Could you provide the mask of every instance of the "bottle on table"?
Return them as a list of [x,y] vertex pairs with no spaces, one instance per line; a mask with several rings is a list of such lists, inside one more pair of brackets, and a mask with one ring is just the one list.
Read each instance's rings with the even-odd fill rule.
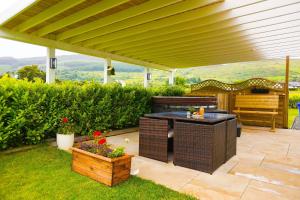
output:
[[202,105],[199,109],[199,115],[202,116],[204,115],[205,111],[204,107]]

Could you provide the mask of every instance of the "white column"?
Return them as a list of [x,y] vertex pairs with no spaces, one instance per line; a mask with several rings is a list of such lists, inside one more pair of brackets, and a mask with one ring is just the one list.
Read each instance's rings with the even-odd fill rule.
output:
[[147,88],[149,86],[148,73],[150,73],[150,69],[148,68],[144,68],[144,87]]
[[169,85],[174,85],[175,78],[175,74],[176,70],[174,69],[170,71],[169,74]]
[[50,66],[50,58],[55,58],[55,48],[53,48],[47,47],[46,69],[46,83],[54,83],[55,81],[55,73],[56,69],[51,69]]
[[107,58],[106,60],[105,58],[104,67],[104,84],[106,84],[110,82],[111,81],[110,79],[110,75],[108,73],[108,68],[112,66],[111,63],[111,59]]

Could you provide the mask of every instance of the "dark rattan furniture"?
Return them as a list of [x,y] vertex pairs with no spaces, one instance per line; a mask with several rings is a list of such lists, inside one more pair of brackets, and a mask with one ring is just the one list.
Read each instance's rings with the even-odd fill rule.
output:
[[236,119],[226,120],[226,130],[227,128],[226,137],[226,156],[225,154],[226,161],[228,160],[235,155],[236,155],[236,151],[237,131],[237,121]]
[[139,125],[139,155],[141,156],[150,158],[161,161],[166,162],[168,161],[168,120],[155,119],[147,118],[140,118]]
[[189,123],[177,121],[174,126],[175,135],[174,140],[174,165],[177,165],[198,170],[209,173],[212,173],[220,166],[225,162],[226,142],[225,144],[226,134],[226,122],[223,122],[215,124],[203,124]]
[[224,121],[231,119],[233,119],[237,116],[235,115],[230,114],[214,113],[205,113],[204,116],[198,119],[192,118],[187,118],[187,116],[186,112],[164,112],[160,113],[157,113],[145,114],[145,117],[150,118],[162,119],[175,120],[180,120],[190,122],[201,123],[208,124],[212,124]]
[[156,97],[152,97],[152,112],[156,113],[165,112],[186,111],[187,111],[189,107],[199,108],[200,106],[204,106],[208,111],[208,109],[215,110],[217,107],[217,98],[212,96],[210,97],[186,97],[166,96],[154,96]]
[[[167,137],[170,124],[174,124],[174,164],[206,172],[211,173],[215,170],[222,164],[236,154],[236,137],[237,131],[235,115],[215,113],[206,113],[201,119],[187,118],[186,112],[165,112],[163,113],[158,113],[146,114],[140,121],[140,155],[143,156],[167,162],[168,137]],[[155,141],[161,139],[163,141]]]
[[241,123],[237,123],[237,137],[240,137],[241,136],[242,128],[241,126],[243,125]]

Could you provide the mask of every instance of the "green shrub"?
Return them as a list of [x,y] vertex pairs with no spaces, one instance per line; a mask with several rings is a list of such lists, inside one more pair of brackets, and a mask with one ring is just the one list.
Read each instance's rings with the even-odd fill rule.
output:
[[291,92],[289,95],[289,108],[297,108],[297,103],[300,102],[300,91],[296,91],[298,92]]
[[90,131],[99,130],[118,129],[135,126],[138,124],[139,117],[151,111],[151,97],[155,95],[170,96],[183,95],[183,89],[176,87],[165,87],[145,89],[141,87],[122,87],[117,84],[104,85],[92,82],[88,83],[65,82],[58,84],[44,84],[41,79],[34,82],[30,82],[26,80],[17,80],[12,78],[4,77],[0,79],[0,149],[4,149],[26,144],[34,144],[41,143],[45,138],[54,137],[57,132],[58,126],[61,118],[66,116],[72,119],[76,125],[76,135],[88,135]]

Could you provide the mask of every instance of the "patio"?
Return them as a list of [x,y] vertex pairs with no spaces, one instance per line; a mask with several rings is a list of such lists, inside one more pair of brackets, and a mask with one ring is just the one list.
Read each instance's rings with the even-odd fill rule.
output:
[[[237,141],[237,155],[232,158],[226,163],[216,170],[213,175],[173,165],[172,161],[165,163],[138,156],[138,132],[135,132],[117,136],[110,137],[108,141],[114,144],[126,146],[127,151],[135,155],[133,162],[132,173],[140,177],[151,180],[158,183],[175,190],[189,194],[201,199],[241,199],[245,200],[252,199],[300,199],[300,149],[298,145],[300,141],[300,132],[294,130],[278,129],[276,133],[270,133],[268,128],[254,127],[247,126],[243,128],[242,136]],[[130,138],[130,143],[124,142],[124,138]]]
[[[124,62],[144,67],[144,88],[150,87],[151,69],[168,71],[168,84],[174,85],[176,69],[270,59],[286,59],[285,83],[268,83],[268,94],[276,95],[278,107],[271,112],[279,116],[272,119],[274,127],[277,120],[277,128],[288,128],[288,90],[290,58],[299,57],[299,16],[300,0],[279,1],[273,0],[222,0],[194,1],[172,0],[165,1],[125,0],[114,1],[104,0],[80,0],[76,1],[66,0],[61,1],[55,0],[28,0],[6,11],[0,18],[0,37],[8,39],[47,47],[46,70],[46,81],[50,87],[55,84],[57,66],[56,49],[74,52],[104,58],[103,77],[103,84],[111,83],[112,60]],[[108,138],[109,143],[126,147],[126,153],[134,155],[131,174],[156,182],[177,191],[189,194],[201,199],[296,199],[300,199],[300,131],[279,129],[274,133],[270,133],[269,128],[249,127],[243,127],[242,136],[237,139],[237,155],[226,162],[211,175],[206,173],[173,165],[172,161],[165,163],[138,156],[139,132],[133,132]],[[136,107],[137,103],[131,99],[126,102],[123,96],[98,103],[103,97],[89,97],[95,101],[95,109],[89,104],[76,100],[72,108],[76,117],[89,109],[91,120],[85,120],[86,124],[95,121],[99,122],[92,132],[100,127],[110,127],[113,122],[104,120],[110,117],[115,120],[115,113],[126,116],[137,111]],[[231,114],[235,105],[235,96],[242,91],[245,95],[251,93],[251,80],[243,83],[246,87],[241,90],[236,90],[233,84],[228,88],[226,83],[218,83],[220,87],[214,96],[218,99],[218,109],[224,109]],[[82,194],[100,192],[99,196],[95,195],[97,199],[104,193],[121,199],[124,192],[128,199],[158,198],[145,195],[146,189],[138,188],[141,184],[129,183],[130,190],[111,189],[118,193],[113,195],[107,187],[103,192],[88,188],[81,187]],[[59,180],[62,186],[72,176],[68,158],[61,162],[57,159],[52,159],[60,164],[53,168],[57,169],[63,164],[67,172],[64,177],[57,175],[51,181]],[[36,160],[35,167],[31,168],[31,174],[25,176],[34,179],[29,183],[38,185],[48,192],[48,186],[42,184],[45,179],[35,180],[35,170],[42,170],[40,165]],[[160,194],[161,199],[183,198],[171,190],[173,196],[165,197],[166,191],[151,190],[153,186],[144,185],[150,194]],[[148,108],[136,116],[132,117],[132,123],[122,123],[127,120],[120,117],[121,126],[111,127],[118,129],[136,125],[137,119],[145,114]],[[31,185],[33,192],[25,187],[21,188],[31,197],[41,194]],[[42,131],[34,124],[27,129],[34,133],[40,131],[42,136],[49,130]],[[29,112],[33,115],[42,108],[50,107],[37,105]],[[261,100],[269,105],[263,109],[271,108],[274,103],[268,101],[270,96]],[[64,104],[70,100],[57,98],[58,102],[54,107]],[[9,182],[15,184],[19,184],[3,173],[6,179],[3,183]],[[77,182],[68,182],[73,187],[80,187]],[[122,113],[124,105],[132,109]],[[191,92],[197,92],[201,85],[197,85]],[[26,172],[23,160],[19,166]],[[248,119],[261,119],[260,114]],[[251,112],[258,113],[255,108],[251,107]],[[75,192],[72,197],[81,199]],[[24,109],[33,105],[23,104]],[[118,92],[106,96],[115,97]],[[54,171],[42,171],[47,175]],[[3,189],[8,195],[15,194]],[[96,120],[100,114],[105,117]],[[24,120],[31,117],[24,114]],[[95,94],[93,90],[85,94]],[[35,160],[28,156],[27,161]],[[80,108],[79,103],[87,106]],[[126,143],[125,138],[129,138],[130,142]],[[130,193],[139,189],[137,194]],[[257,105],[250,100],[250,105]],[[78,123],[84,121],[79,117]],[[13,126],[12,131],[19,130]],[[56,187],[53,182],[48,185]],[[35,118],[43,119],[43,115]],[[16,170],[10,172],[17,175]],[[139,100],[146,95],[140,95]],[[40,127],[45,127],[42,121]],[[63,108],[70,108],[67,104]],[[59,195],[65,192],[58,191]],[[124,96],[130,92],[125,91]],[[50,157],[49,163],[53,164]],[[109,196],[105,199],[113,199]],[[55,153],[59,152],[52,148]],[[44,155],[39,153],[40,158]],[[84,93],[80,93],[82,98]],[[122,104],[117,104],[123,100]]]

